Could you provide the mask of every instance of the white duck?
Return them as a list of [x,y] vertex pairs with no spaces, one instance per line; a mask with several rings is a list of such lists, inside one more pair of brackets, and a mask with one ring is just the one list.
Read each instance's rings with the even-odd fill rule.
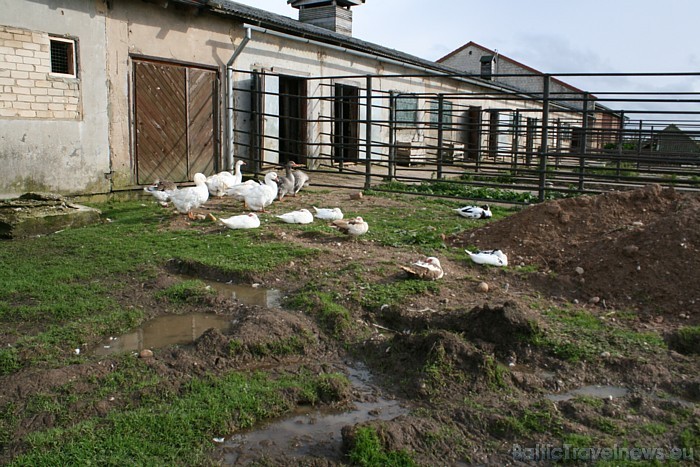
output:
[[223,225],[230,229],[247,229],[256,228],[260,226],[260,220],[256,213],[250,213],[248,214],[238,215],[225,218],[219,218],[219,222]]
[[459,215],[466,218],[477,219],[484,219],[492,217],[492,213],[488,205],[483,205],[481,206],[465,206],[461,208],[454,209]]
[[279,183],[278,198],[281,202],[285,195],[293,195],[295,186],[295,178],[292,172],[293,167],[297,166],[297,164],[290,160],[285,165],[285,175],[279,177]]
[[[295,181],[293,195],[291,196],[296,196],[297,193],[303,188],[309,184],[309,176],[304,172],[300,170],[294,170],[293,174]],[[295,166],[299,166],[296,163]]]
[[275,216],[278,218],[287,223],[300,224],[308,224],[313,222],[313,214],[306,208],[294,211],[279,215]]
[[178,212],[187,214],[191,219],[193,216],[190,210],[198,208],[208,200],[209,196],[209,191],[206,184],[206,176],[201,173],[196,173],[193,178],[195,185],[175,190],[169,190],[168,192],[170,199]]
[[345,220],[345,219],[336,220],[331,223],[331,227],[335,228],[341,232],[352,237],[357,237],[364,234],[368,232],[368,223],[363,220],[363,218],[358,216],[354,218]]
[[444,272],[441,266],[439,259],[435,257],[426,257],[428,258],[418,260],[410,265],[412,266],[400,266],[409,276],[427,280],[436,280],[441,278],[444,276]]
[[261,211],[265,212],[265,207],[269,206],[277,196],[278,192],[278,176],[276,172],[269,172],[265,177],[265,182],[253,188],[244,195],[244,201],[247,208],[256,211]]
[[330,221],[336,220],[343,219],[344,216],[341,209],[337,207],[335,208],[319,208],[312,206],[315,211],[315,217],[325,220],[332,220]]
[[507,266],[508,262],[507,255],[497,248],[493,250],[484,250],[478,251],[473,253],[468,250],[464,250],[470,257],[472,261],[478,264],[483,264],[497,266]]
[[206,182],[209,191],[212,196],[222,197],[226,194],[228,189],[238,184],[240,184],[242,179],[241,166],[246,163],[242,160],[238,160],[235,165],[235,174],[228,171],[222,171],[216,174],[207,177]]

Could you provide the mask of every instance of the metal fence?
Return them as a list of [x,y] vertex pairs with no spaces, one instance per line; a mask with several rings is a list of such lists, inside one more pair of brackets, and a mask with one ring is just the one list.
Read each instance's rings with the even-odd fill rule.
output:
[[[328,187],[361,187],[365,189],[383,189],[390,180],[411,184],[440,181],[461,186],[505,189],[532,193],[541,201],[550,196],[609,191],[656,183],[682,190],[700,190],[700,92],[700,73],[642,74],[494,75],[487,81],[468,75],[355,75],[324,77],[298,77],[272,73],[236,71],[233,85],[234,103],[231,114],[232,154],[247,160],[249,169],[259,173],[283,165],[288,159],[305,164],[313,176],[339,174]],[[593,91],[582,91],[569,83],[585,82]]]

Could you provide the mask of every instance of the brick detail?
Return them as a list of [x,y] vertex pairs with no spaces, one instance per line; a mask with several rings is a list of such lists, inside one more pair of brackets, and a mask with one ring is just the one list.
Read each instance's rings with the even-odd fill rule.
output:
[[0,89],[2,97],[0,104],[0,118],[81,120],[81,106],[80,79],[52,74],[49,49],[50,37],[45,33],[0,25]]

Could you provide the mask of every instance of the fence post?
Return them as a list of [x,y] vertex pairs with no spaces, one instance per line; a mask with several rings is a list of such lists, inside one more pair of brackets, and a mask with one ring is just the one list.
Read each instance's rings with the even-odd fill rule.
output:
[[578,190],[583,192],[585,184],[584,182],[585,162],[585,157],[588,149],[589,115],[589,111],[590,95],[586,91],[584,94],[583,110],[582,133],[583,134],[581,139],[579,167],[579,183]]
[[616,167],[616,175],[618,182],[621,175],[621,162],[623,153],[624,131],[625,131],[624,124],[624,110],[620,112],[621,117],[620,120],[620,125],[618,141],[618,145]]
[[539,177],[538,197],[540,202],[545,201],[545,189],[546,177],[547,161],[549,128],[549,107],[550,81],[551,77],[548,73],[543,76],[543,92],[542,115],[542,138],[540,152]]
[[517,175],[518,160],[519,150],[519,138],[521,129],[520,126],[520,111],[516,109],[514,116],[512,146],[512,152],[511,161],[513,176]]
[[372,143],[372,76],[367,74],[366,79],[366,124],[365,147],[365,176],[364,189],[368,191],[371,187],[371,165]]
[[392,89],[389,94],[389,132],[388,177],[388,181],[393,181],[395,176],[396,169],[395,162],[396,148],[395,139],[396,125],[395,123],[396,119],[395,110],[396,102],[395,104],[396,94]]
[[443,108],[444,104],[443,100],[444,98],[443,94],[438,94],[438,110],[437,108],[438,117],[437,126],[438,124],[437,133],[437,159],[438,163],[437,170],[437,179],[439,180],[443,178],[443,127],[442,123],[443,119]]

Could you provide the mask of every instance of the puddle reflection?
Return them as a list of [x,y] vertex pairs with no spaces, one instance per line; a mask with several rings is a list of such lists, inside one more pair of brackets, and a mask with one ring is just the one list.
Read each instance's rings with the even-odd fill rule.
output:
[[95,355],[104,355],[164,347],[171,345],[180,345],[192,343],[208,329],[213,328],[223,331],[229,329],[231,322],[230,317],[204,313],[192,313],[183,315],[169,315],[157,317],[145,323],[139,328],[131,332],[115,338],[106,339],[95,351]]

